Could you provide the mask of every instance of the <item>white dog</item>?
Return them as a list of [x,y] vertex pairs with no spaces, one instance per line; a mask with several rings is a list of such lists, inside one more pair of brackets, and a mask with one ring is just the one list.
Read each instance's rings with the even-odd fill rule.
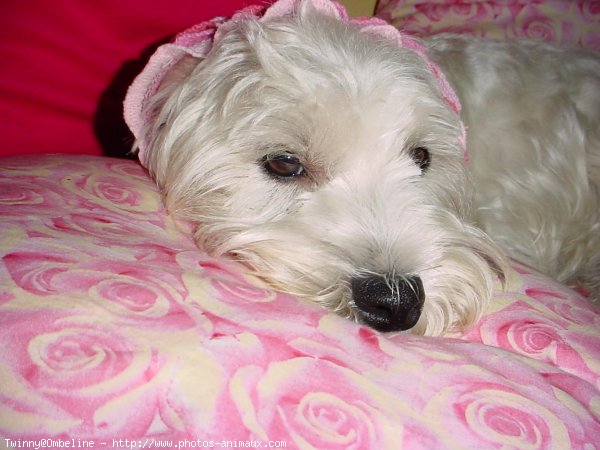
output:
[[[130,89],[125,107],[126,117],[137,139],[140,157],[164,193],[169,211],[196,224],[198,245],[213,255],[228,255],[244,262],[274,287],[318,303],[331,310],[382,331],[406,330],[431,335],[462,329],[480,318],[495,284],[508,270],[505,254],[533,266],[560,281],[580,284],[597,300],[600,292],[600,56],[581,50],[564,50],[533,42],[507,43],[444,35],[420,42],[375,19],[351,20],[340,6],[327,0],[280,0],[259,17],[256,7],[240,12],[230,20],[202,24],[180,35],[174,43],[161,47]],[[468,131],[468,155],[462,119]]]

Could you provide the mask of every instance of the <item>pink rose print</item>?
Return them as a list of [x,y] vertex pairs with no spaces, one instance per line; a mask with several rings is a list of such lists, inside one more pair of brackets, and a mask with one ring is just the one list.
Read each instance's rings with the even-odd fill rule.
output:
[[529,356],[536,355],[536,359],[548,361],[556,361],[560,346],[565,344],[564,339],[559,334],[555,325],[548,323],[537,322],[525,319],[520,321],[517,320],[508,322],[496,331],[499,342],[501,348],[511,348]]
[[[42,311],[38,313],[2,313],[0,335],[3,343],[2,356],[7,366],[22,383],[13,385],[39,396],[42,404],[50,402],[76,420],[65,421],[63,426],[69,426],[73,435],[87,435],[104,429],[108,433],[118,433],[129,434],[149,425],[156,409],[151,381],[161,369],[161,362],[155,350],[132,340],[113,326],[99,324],[96,316],[67,316],[59,312]],[[107,410],[109,404],[128,398],[133,408],[138,399],[130,394],[139,388],[145,392],[144,407],[124,419],[99,412]],[[8,392],[4,390],[3,395],[9,395],[13,399],[12,406],[15,414],[28,411],[32,414],[39,414],[40,410],[30,403],[32,396],[18,391]]]
[[[44,248],[42,245],[39,251],[18,251],[4,256],[3,261],[14,283],[26,292],[41,296],[59,295],[77,298],[84,293],[86,300],[116,315],[126,317],[131,321],[136,320],[141,321],[162,318],[161,326],[185,328],[194,326],[195,322],[183,309],[182,304],[187,292],[178,276],[170,273],[164,266],[159,270],[151,264],[143,264],[112,259],[102,259],[102,253],[90,255],[72,252],[59,246]],[[83,303],[76,306],[84,307]]]
[[244,266],[226,259],[219,259],[213,258],[201,251],[190,241],[189,247],[178,252],[176,256],[176,262],[183,271],[196,273],[207,278],[231,281],[243,281],[243,276]]
[[449,22],[458,24],[473,21],[478,21],[485,20],[490,15],[491,11],[487,4],[478,2],[473,3],[461,2],[463,3],[443,4],[419,4],[415,5],[415,9],[422,14],[429,20],[435,22]]
[[47,226],[58,231],[71,235],[76,234],[86,236],[95,236],[102,239],[106,244],[112,238],[132,240],[140,237],[140,231],[148,228],[144,222],[123,221],[122,217],[111,215],[109,211],[100,213],[75,213],[62,216],[54,217],[47,221]]
[[44,197],[40,192],[36,191],[34,187],[29,185],[12,182],[7,180],[8,181],[0,183],[0,205],[39,205],[44,203]]
[[108,306],[113,306],[117,309],[129,314],[136,313],[148,318],[155,317],[162,317],[167,315],[170,306],[166,298],[142,280],[128,279],[118,279],[110,278],[99,282],[92,288],[91,297],[96,298],[99,302]]
[[548,21],[532,19],[524,24],[523,30],[526,37],[536,39],[542,40],[548,42],[557,42],[557,33],[555,27],[550,23]]
[[165,213],[161,199],[157,194],[155,188],[150,184],[150,180],[133,177],[118,176],[109,172],[105,174],[99,171],[90,173],[68,174],[64,175],[60,182],[70,197],[71,210],[77,204],[79,209],[84,209],[89,211],[108,210],[123,215],[123,219],[132,218],[138,218],[163,226],[165,219]]
[[539,302],[556,314],[556,317],[564,319],[574,324],[587,326],[600,327],[600,317],[594,313],[597,309],[586,299],[582,299],[571,293],[570,295],[543,287],[532,287],[525,290],[525,294]]
[[235,303],[242,301],[246,302],[249,301],[256,303],[272,302],[276,296],[275,292],[265,289],[246,284],[216,280],[211,283],[222,299]]
[[124,161],[117,159],[112,160],[107,160],[107,167],[109,171],[118,176],[122,176],[126,178],[129,178],[133,177],[141,181],[147,181],[149,177],[148,173],[139,163],[135,163],[130,161]]
[[[285,336],[294,337],[301,335],[312,335],[319,321],[328,312],[318,306],[282,293],[253,285],[248,282],[232,282],[213,279],[211,283],[215,293],[214,298],[219,302],[213,308],[206,303],[202,303],[227,322],[233,321],[265,334],[277,333],[281,338]],[[294,326],[281,327],[281,323],[293,323]]]
[[2,260],[13,280],[17,285],[26,291],[38,295],[46,295],[56,292],[60,292],[62,287],[55,284],[55,278],[61,274],[67,273],[72,265],[77,264],[78,258],[65,252],[15,252],[4,256]]
[[[186,269],[183,275],[184,284],[188,292],[194,292],[190,304],[209,314],[218,333],[232,333],[236,326],[242,325],[245,329],[258,330],[263,334],[280,333],[295,335],[308,333],[312,334],[320,318],[327,313],[324,309],[310,303],[270,289],[250,275],[244,274],[245,269],[240,266],[236,275],[233,271],[236,265],[226,261],[218,264],[210,261],[196,258],[189,254],[185,254],[185,258],[178,259]],[[281,326],[289,321],[295,326]],[[198,264],[203,271],[198,270]]]
[[100,199],[104,199],[116,204],[130,207],[139,205],[142,197],[140,193],[136,191],[132,185],[121,178],[115,176],[105,175],[90,175],[76,181],[76,186]]
[[297,358],[279,362],[273,362],[263,374],[257,366],[248,366],[240,369],[233,379],[232,396],[245,423],[254,436],[264,439],[286,440],[289,444],[306,448],[349,449],[392,448],[401,442],[403,432],[394,421],[393,403],[379,387],[357,373],[329,362],[305,358]]
[[512,29],[513,36],[509,34],[508,37],[523,37],[540,40],[547,42],[559,43],[561,38],[560,29],[560,24],[555,23],[552,19],[543,13],[538,7],[529,5],[523,8],[515,19],[513,25],[505,31],[510,32]]
[[[268,289],[243,266],[225,259],[211,258],[194,247],[191,224],[176,224],[166,217],[157,190],[137,163],[102,158],[38,156],[5,160],[0,171],[0,435],[24,439],[56,437],[103,439],[161,437],[168,439],[254,439],[287,441],[287,448],[319,449],[548,448],[596,448],[600,434],[598,415],[600,376],[600,312],[572,291],[518,264],[506,292],[499,292],[482,321],[469,332],[451,339],[379,333],[329,313],[317,305]],[[479,7],[454,3],[449,6],[446,15],[436,12],[441,27],[450,16],[479,21]],[[508,14],[505,7],[531,7],[532,2],[495,2],[503,21]],[[558,2],[573,15],[581,2]],[[422,15],[412,14],[421,30],[431,25]],[[544,17],[533,13],[518,20],[533,22]],[[575,35],[583,41],[588,33]]]
[[586,22],[596,24],[600,23],[600,1],[596,0],[577,0],[577,10],[581,18]]
[[423,415],[428,418],[430,427],[438,430],[443,443],[439,448],[452,448],[460,438],[459,448],[559,448],[565,445],[570,448],[584,448],[593,442],[599,429],[589,415],[583,419],[555,399],[552,392],[538,391],[532,386],[517,386],[519,391],[510,388],[508,384],[501,384],[486,380],[487,376],[483,371],[479,380],[472,376],[479,372],[475,368],[470,374],[454,372],[452,368],[448,368],[446,377],[441,378],[441,383],[429,399],[423,411]]
[[[568,439],[565,427],[560,423],[560,419],[541,406],[520,396],[497,387],[490,386],[479,389],[471,389],[467,392],[462,392],[454,398],[453,409],[459,422],[464,424],[490,444],[509,443],[515,447],[546,448],[556,442],[566,442],[562,439]],[[496,436],[498,441],[494,442]]]
[[32,213],[41,214],[62,209],[65,204],[65,199],[63,194],[60,190],[56,190],[42,186],[30,177],[24,177],[20,179],[8,179],[4,180],[0,179],[0,217],[6,218],[13,217],[17,219]]
[[597,337],[592,337],[576,331],[569,331],[564,321],[560,319],[553,321],[535,312],[528,311],[527,306],[514,306],[500,314],[485,317],[478,326],[479,332],[483,343],[511,351],[562,369],[583,379],[595,383],[597,378],[594,372],[586,363],[590,355],[598,353],[600,341]]

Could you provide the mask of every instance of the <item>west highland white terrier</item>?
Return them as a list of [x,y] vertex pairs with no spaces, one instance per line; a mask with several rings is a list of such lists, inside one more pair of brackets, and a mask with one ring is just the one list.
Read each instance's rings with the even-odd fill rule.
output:
[[600,296],[600,56],[588,50],[562,49],[535,42],[498,42],[465,36],[442,35],[422,40],[404,35],[379,19],[350,19],[341,5],[325,0],[280,0],[269,8],[249,7],[227,20],[217,19],[186,30],[171,43],[160,47],[130,89],[125,105],[125,116],[136,138],[140,158],[163,191],[168,211],[197,225],[195,238],[200,247],[215,256],[228,255],[246,264],[275,288],[315,302],[332,311],[382,331],[409,330],[430,336],[463,329],[479,319],[495,287],[510,270],[505,254],[530,265],[560,281],[579,284],[597,301]]

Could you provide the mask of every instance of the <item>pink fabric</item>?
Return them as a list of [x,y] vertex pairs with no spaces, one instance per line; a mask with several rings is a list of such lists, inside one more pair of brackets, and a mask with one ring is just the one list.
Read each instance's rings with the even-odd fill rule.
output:
[[[120,121],[124,91],[140,68],[131,62],[137,60],[147,48],[167,39],[180,30],[200,21],[220,15],[229,15],[253,0],[224,0],[214,1],[182,0],[172,3],[161,0],[104,0],[98,1],[48,0],[1,0],[0,5],[0,129],[1,154],[13,154],[58,152],[100,154],[111,145],[119,145],[128,150],[133,142],[120,142],[127,139],[127,129]],[[101,142],[104,137],[110,143]]]
[[338,317],[304,301],[268,290],[236,263],[210,258],[195,247],[186,224],[174,224],[164,211],[158,191],[138,162],[96,157],[43,156],[0,158],[0,438],[13,440],[96,441],[96,448],[148,448],[163,444],[174,449],[181,439],[224,448],[223,441],[275,443],[289,449],[409,449],[474,448],[591,449],[600,447],[600,312],[576,293],[520,265],[508,278],[508,292],[498,292],[481,323],[464,335],[451,338],[429,338],[381,334]]
[[600,51],[600,2],[593,0],[575,0],[571,1],[559,0],[513,0],[509,1],[485,0],[471,1],[439,0],[434,1],[412,0],[378,0],[376,15],[408,33],[423,36],[444,32],[453,32],[501,39],[514,38],[527,38],[538,39],[562,45],[576,45],[592,48]]
[[[219,39],[219,27],[246,20],[267,21],[290,15],[299,7],[301,0],[279,0],[268,8],[250,7],[236,13],[228,23],[219,19],[203,23],[184,31],[177,36],[174,42],[161,46],[151,58],[147,66],[136,79],[128,91],[124,106],[125,120],[138,141],[139,155],[140,161],[145,165],[147,156],[146,151],[147,144],[141,135],[142,127],[149,119],[144,111],[147,101],[157,90],[162,79],[177,62],[187,54],[200,58],[204,57],[210,52],[213,41]],[[360,27],[364,32],[393,41],[399,46],[411,49],[423,59],[439,83],[440,93],[455,113],[459,115],[461,108],[459,99],[436,64],[428,58],[426,49],[410,36],[403,35],[395,28],[378,18],[351,18],[341,4],[328,0],[306,0],[313,7],[323,13]],[[465,160],[467,159],[466,148],[466,136],[464,126],[461,141],[465,149]]]

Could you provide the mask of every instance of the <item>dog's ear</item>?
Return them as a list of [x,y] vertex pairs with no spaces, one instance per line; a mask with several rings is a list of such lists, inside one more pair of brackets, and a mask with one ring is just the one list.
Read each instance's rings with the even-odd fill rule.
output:
[[344,8],[340,5],[330,1],[331,0],[302,0],[298,6],[297,14],[302,19],[306,17],[314,16],[316,14],[327,16],[339,20],[347,19],[347,14]]
[[156,110],[156,106],[151,104],[155,99],[159,90],[166,91],[168,87],[177,86],[177,81],[181,81],[191,74],[193,67],[203,60],[212,47],[212,38],[218,26],[215,22],[205,22],[189,29],[178,35],[173,42],[161,45],[151,57],[143,70],[136,78],[129,88],[124,103],[124,112],[125,120],[136,139],[136,145],[139,151],[140,162],[145,165],[146,132]]
[[309,15],[319,14],[329,16],[336,19],[347,19],[348,15],[343,5],[339,3],[329,0],[278,0],[271,5],[265,12],[263,18],[267,21],[278,20],[284,17],[294,16],[302,18]]
[[150,169],[149,141],[162,127],[159,118],[164,105],[178,87],[179,88],[205,58],[189,54],[183,54],[170,68],[167,63],[159,72],[151,73],[147,77],[139,76],[130,89],[126,98],[124,108],[125,118],[136,139],[134,150],[137,150],[139,159],[144,166]]
[[162,147],[160,143],[165,124],[177,114],[178,92],[183,86],[188,85],[187,81],[192,75],[196,67],[204,61],[204,57],[185,54],[175,63],[164,71],[162,77],[155,87],[156,91],[144,101],[143,107],[140,111],[143,122],[136,137],[138,146],[138,155],[141,163],[154,175],[157,180],[162,179],[166,169],[166,163],[168,159],[168,152],[160,151]]
[[188,54],[183,56],[165,75],[161,81],[159,86],[158,91],[163,91],[167,90],[171,91],[173,87],[183,82],[188,77],[189,77],[195,68],[203,59],[203,58],[196,57]]
[[339,3],[328,0],[279,0],[266,10],[262,19],[267,22],[280,20],[283,18],[297,18],[301,20],[305,20],[316,15],[327,16],[336,20],[347,20],[349,17],[343,5]]

